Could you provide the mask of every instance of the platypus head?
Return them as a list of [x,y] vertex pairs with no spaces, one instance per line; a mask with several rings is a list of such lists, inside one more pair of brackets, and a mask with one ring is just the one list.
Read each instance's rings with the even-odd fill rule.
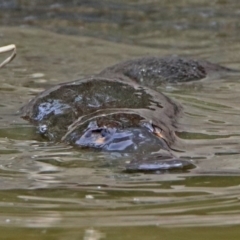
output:
[[161,149],[170,150],[167,143],[166,139],[164,139],[164,134],[160,128],[156,126],[150,121],[145,120],[143,117],[135,113],[113,113],[109,114],[92,117],[86,121],[82,120],[78,121],[72,126],[63,140],[68,142],[78,147],[88,147],[100,149],[107,151],[136,152],[150,152],[157,151]]

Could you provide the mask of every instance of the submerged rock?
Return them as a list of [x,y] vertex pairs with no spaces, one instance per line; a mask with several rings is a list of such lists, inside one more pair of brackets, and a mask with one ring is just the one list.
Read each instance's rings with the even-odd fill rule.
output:
[[175,57],[163,58],[151,57],[127,61],[108,68],[91,77],[71,82],[59,84],[41,93],[22,108],[22,117],[37,126],[39,133],[52,141],[58,141],[65,142],[74,146],[84,148],[95,148],[107,151],[132,153],[133,161],[125,167],[130,171],[149,171],[192,168],[193,164],[189,161],[178,159],[173,155],[171,147],[175,140],[175,132],[177,128],[177,122],[182,113],[182,108],[178,103],[161,93],[154,91],[153,88],[166,81],[171,82],[183,82],[203,79],[210,71],[231,71],[228,69],[208,62],[191,60]]

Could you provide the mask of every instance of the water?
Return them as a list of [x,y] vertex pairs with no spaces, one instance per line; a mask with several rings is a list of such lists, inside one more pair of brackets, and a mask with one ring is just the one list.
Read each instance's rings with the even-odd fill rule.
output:
[[31,98],[46,87],[65,81],[76,79],[99,71],[106,67],[123,60],[146,55],[159,55],[180,54],[204,59],[240,70],[239,19],[239,2],[235,0],[229,1],[161,1],[81,1],[40,1],[0,1],[1,13],[0,46],[15,43],[18,49],[17,59],[0,71],[0,210],[0,226],[2,239],[14,239],[18,238],[35,239],[170,239],[239,239],[240,209],[240,147],[240,109],[239,105],[240,93],[239,76],[219,77],[183,85],[165,85],[157,89],[183,103],[185,115],[180,119],[179,146],[184,152],[175,153],[179,156],[191,159],[199,166],[188,173],[144,174],[125,174],[122,170],[119,156],[91,151],[79,151],[63,144],[54,144],[42,141],[33,132],[33,127],[18,117],[17,110]]

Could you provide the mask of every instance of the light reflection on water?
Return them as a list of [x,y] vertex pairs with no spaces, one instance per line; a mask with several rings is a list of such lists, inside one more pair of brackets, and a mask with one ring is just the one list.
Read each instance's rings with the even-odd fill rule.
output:
[[[1,28],[1,45],[14,41],[18,47],[18,56],[13,63],[1,70],[0,102],[0,220],[1,232],[14,239],[11,232],[6,226],[17,231],[24,227],[23,236],[34,236],[34,239],[61,235],[63,239],[99,239],[103,238],[116,239],[129,239],[124,227],[132,226],[128,230],[129,236],[141,239],[152,239],[160,233],[164,233],[167,239],[177,239],[179,231],[184,236],[189,236],[189,231],[177,227],[192,227],[199,234],[203,234],[200,227],[212,226],[207,231],[211,237],[222,239],[225,235],[239,237],[234,227],[226,229],[225,233],[221,232],[221,228],[213,228],[213,226],[231,226],[240,224],[240,174],[239,147],[240,133],[239,108],[240,93],[239,76],[222,77],[214,80],[208,79],[190,84],[161,86],[159,90],[178,100],[184,107],[185,116],[180,120],[179,142],[177,146],[185,152],[178,152],[178,156],[192,159],[199,166],[188,173],[144,174],[139,173],[127,174],[122,171],[123,163],[127,158],[105,153],[88,151],[79,151],[63,144],[52,144],[39,139],[34,133],[32,126],[20,119],[16,113],[19,108],[31,98],[47,86],[81,77],[98,71],[116,62],[142,55],[153,55],[180,54],[197,56],[232,67],[240,69],[238,37],[236,31],[235,10],[229,18],[219,2],[214,8],[208,7],[199,10],[195,20],[191,13],[197,11],[180,4],[181,11],[171,8],[176,16],[165,15],[156,24],[157,13],[153,12],[151,22],[145,21],[144,29],[148,32],[140,31],[138,24],[118,27],[119,32],[116,36],[118,43],[109,42],[96,38],[86,37],[96,30],[97,23],[91,24],[87,22],[84,30],[79,30],[74,24],[75,20],[68,22],[73,24],[78,36],[67,36],[27,27]],[[105,26],[109,33],[104,32],[102,38],[111,38],[114,34],[112,21],[107,25],[100,24],[102,30]],[[35,17],[34,25],[47,29],[47,23]],[[57,32],[68,33],[66,26],[59,22]],[[53,30],[57,23],[52,21],[48,28]],[[181,15],[187,14],[189,22],[183,18],[176,20]],[[203,24],[204,28],[197,24],[200,18],[204,18]],[[148,3],[149,13],[156,3]],[[160,227],[175,229],[173,233]],[[189,31],[179,31],[180,27]],[[218,231],[223,234],[218,238]],[[144,11],[138,8],[137,13]],[[150,22],[154,23],[151,30]],[[126,45],[130,42],[135,45]]]

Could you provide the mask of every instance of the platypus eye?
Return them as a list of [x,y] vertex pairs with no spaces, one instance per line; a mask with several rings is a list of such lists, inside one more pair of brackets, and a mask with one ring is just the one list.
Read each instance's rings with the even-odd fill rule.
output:
[[109,135],[109,130],[108,132],[107,128],[103,128],[101,131],[101,135],[102,137],[106,137],[107,135],[108,133]]
[[149,132],[153,133],[153,134],[167,142],[166,137],[165,137],[162,129],[155,125],[150,121],[149,122],[145,121],[141,123],[141,125],[147,128]]

